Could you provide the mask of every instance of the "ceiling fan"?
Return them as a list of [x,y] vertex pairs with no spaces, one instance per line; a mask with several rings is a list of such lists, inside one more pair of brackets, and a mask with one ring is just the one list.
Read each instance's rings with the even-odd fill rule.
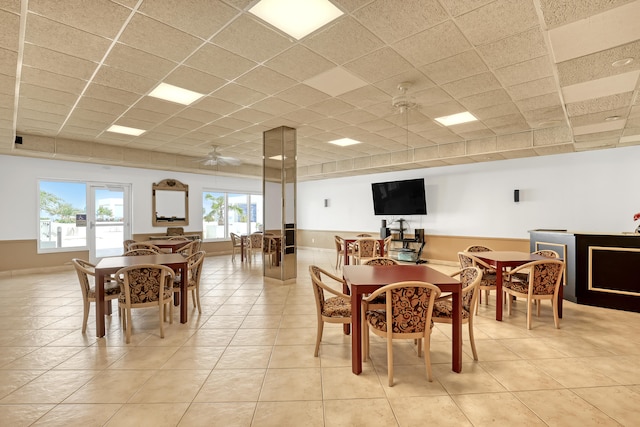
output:
[[212,146],[212,150],[204,157],[195,161],[200,163],[206,166],[215,166],[219,165],[223,166],[227,165],[232,166],[236,166],[242,164],[241,160],[233,157],[226,156],[222,156],[218,151],[218,146]]

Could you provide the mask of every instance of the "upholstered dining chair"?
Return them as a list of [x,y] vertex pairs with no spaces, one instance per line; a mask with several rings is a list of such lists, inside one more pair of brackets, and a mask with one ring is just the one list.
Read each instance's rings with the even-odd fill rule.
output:
[[149,242],[136,242],[129,245],[129,250],[138,249],[151,249],[155,251],[157,253],[163,253],[162,249],[155,245]]
[[176,250],[175,253],[179,253],[185,257],[189,257],[199,249],[200,243],[199,245],[200,240],[193,240]]
[[[482,278],[482,270],[477,267],[474,266],[465,268],[452,274],[451,277],[458,277],[462,285],[462,324],[468,324],[470,342],[474,360],[478,360],[477,352],[474,339],[473,326],[473,322],[476,305],[478,302],[479,286]],[[453,319],[452,296],[448,295],[437,299],[434,305],[432,320],[436,323],[443,323],[452,324]]]
[[[430,339],[433,326],[432,313],[436,298],[442,293],[438,287],[430,283],[414,281],[406,281],[383,286],[364,299],[362,308],[365,320],[363,324],[363,356],[366,360],[369,356],[369,328],[376,335],[386,339],[387,349],[388,385],[393,387],[393,339],[409,339],[418,341],[418,356],[424,341],[424,355],[426,374],[429,381],[433,381],[430,357]],[[384,310],[373,310],[369,309],[369,303],[381,295],[385,296],[386,306]]]
[[281,247],[281,238],[278,236],[265,234],[263,241],[263,254],[265,262],[268,260],[270,265],[273,266],[274,262],[274,257],[279,256],[279,251]]
[[236,252],[240,252],[243,248],[242,241],[242,237],[239,235],[234,233],[230,233],[230,235],[232,246],[232,261],[235,261],[235,256]]
[[131,239],[128,239],[123,241],[123,248],[124,252],[127,252],[129,249],[129,245],[130,245],[137,242],[136,241]]
[[[200,295],[199,291],[201,274],[203,264],[206,253],[203,251],[199,251],[187,257],[187,261],[188,265],[187,270],[187,291],[191,291],[194,307],[197,307],[199,313],[201,313]],[[177,274],[173,282],[173,293],[180,293],[181,277]]]
[[361,238],[365,238],[374,237],[370,234],[366,233],[359,233],[361,234],[357,234],[356,237]]
[[[556,259],[560,258],[559,254],[555,251],[547,249],[543,250],[533,251],[532,254],[543,256],[547,258]],[[521,270],[513,275],[512,273],[511,280],[517,280],[523,282],[528,282],[529,271],[525,270]],[[536,301],[536,305],[537,303],[539,301]]]
[[389,235],[391,236],[387,236],[384,240],[384,247],[383,245],[384,250],[384,254],[388,257],[390,253],[391,249],[392,242],[393,236]]
[[374,258],[379,256],[379,243],[377,239],[369,238],[361,238],[356,240],[354,246],[354,259],[356,264],[361,264],[365,261],[369,259]]
[[[480,268],[482,272],[482,278],[479,286],[480,290],[485,292],[485,303],[488,304],[489,291],[497,289],[497,283],[496,285],[497,278],[495,270],[492,268],[485,262],[476,257],[472,253],[466,252],[458,252],[458,257],[461,269],[468,267],[476,266]],[[481,294],[478,294],[478,299],[479,303],[476,306],[476,314],[479,305],[481,302]]]
[[188,240],[190,239],[185,236],[175,235],[177,236],[171,236],[166,240],[178,240],[185,241],[183,240]]
[[[553,259],[533,261],[515,268],[511,271],[506,273],[507,280],[503,282],[503,293],[520,298],[525,298],[527,301],[527,329],[531,329],[531,322],[532,302],[537,299],[537,316],[540,316],[540,305],[541,300],[551,300],[555,328],[559,329],[558,302],[558,296],[564,272],[565,266],[564,261]],[[523,270],[528,270],[528,281],[526,282],[511,280],[512,276]],[[508,314],[511,314],[512,301],[511,298],[507,298]]]
[[[334,241],[336,252],[336,270],[342,265],[345,255],[345,240],[341,237],[337,235],[334,235]],[[353,245],[348,245],[347,249],[347,257],[353,258],[354,254],[354,250]]]
[[125,256],[130,256],[149,255],[156,255],[159,253],[151,249],[139,248],[141,249],[134,249],[127,251],[122,255]]
[[[317,332],[314,356],[318,357],[320,343],[323,335],[324,323],[351,324],[351,307],[350,296],[343,293],[335,288],[338,287],[342,289],[344,280],[315,265],[309,265],[309,271],[313,287],[316,306],[317,318]],[[334,296],[326,297],[325,293]]]
[[250,264],[252,261],[252,259],[256,253],[262,254],[263,242],[264,237],[263,233],[253,233],[249,235],[247,240],[248,245],[246,249],[246,256]]
[[[83,315],[82,334],[86,333],[88,317],[90,308],[90,303],[96,301],[95,286],[95,265],[81,259],[75,258],[71,260],[77,274],[82,293],[83,301]],[[112,280],[107,280],[104,286],[105,299],[110,305],[112,300],[118,298],[121,292],[120,285],[116,282]]]
[[172,302],[173,286],[175,275],[172,269],[166,266],[151,264],[140,264],[123,268],[116,272],[116,277],[121,278],[121,291],[119,299],[119,307],[123,311],[122,318],[126,336],[126,343],[130,343],[132,324],[131,309],[138,308],[159,307],[160,337],[164,339],[164,322],[166,305],[169,304],[169,322],[173,323],[173,306]]
[[375,257],[377,258],[372,258],[364,262],[363,265],[397,265],[400,263],[394,259],[386,257]]

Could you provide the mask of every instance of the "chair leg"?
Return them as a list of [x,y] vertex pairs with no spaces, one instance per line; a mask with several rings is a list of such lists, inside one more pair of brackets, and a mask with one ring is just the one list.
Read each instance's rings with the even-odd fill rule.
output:
[[421,340],[420,338],[416,340],[417,350],[417,355],[418,357],[422,357],[422,338]]
[[393,387],[393,355],[392,334],[388,332],[387,333],[387,348],[388,370],[388,383],[389,387]]
[[425,336],[424,341],[424,355],[426,370],[427,377],[429,382],[432,382],[433,380],[431,364],[430,355],[430,334],[429,336]]
[[530,330],[531,328],[532,307],[532,299],[528,297],[527,300],[527,329]]
[[89,302],[85,300],[83,304],[84,307],[83,318],[82,333],[84,334],[86,333],[88,318],[90,306],[89,308]]
[[160,299],[159,304],[159,313],[160,333],[160,337],[164,339],[164,327],[165,315],[164,317],[165,311],[165,301],[162,299]]
[[552,298],[551,300],[554,319],[554,324],[556,329],[560,329],[559,324],[558,305],[558,303],[557,298]]
[[472,317],[470,317],[468,325],[469,331],[469,337],[473,355],[474,360],[478,362],[478,358],[474,337],[473,326],[473,322]]
[[320,343],[322,338],[324,322],[320,319],[319,319],[317,328],[316,347],[315,345],[314,357],[318,357]]
[[126,344],[130,343],[131,335],[132,321],[131,314],[131,310],[127,308],[125,335],[126,333]]
[[194,300],[194,305],[196,305],[199,313],[202,313],[201,308],[199,293],[199,287],[197,287],[191,292],[193,292]]
[[506,293],[503,294],[503,299],[506,299],[508,308],[508,313],[509,317],[511,315],[512,305],[512,299],[510,294]]

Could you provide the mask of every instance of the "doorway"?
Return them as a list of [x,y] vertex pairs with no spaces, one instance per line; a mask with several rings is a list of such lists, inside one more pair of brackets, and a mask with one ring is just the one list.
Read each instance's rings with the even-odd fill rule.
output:
[[123,241],[131,238],[130,184],[91,183],[90,188],[90,197],[87,212],[87,235],[90,259],[93,264],[104,257],[120,255],[123,253]]

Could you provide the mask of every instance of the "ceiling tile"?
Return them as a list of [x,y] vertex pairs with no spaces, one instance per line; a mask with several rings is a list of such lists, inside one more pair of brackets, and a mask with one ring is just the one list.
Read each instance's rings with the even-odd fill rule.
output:
[[[350,17],[343,17],[324,29],[304,40],[303,44],[329,60],[339,65],[342,65],[363,55],[385,46],[380,39],[374,35],[360,23]],[[349,43],[344,43],[344,40],[349,40]]]
[[54,73],[53,73],[40,69],[28,67],[23,67],[21,78],[24,83],[29,83],[36,86],[40,86],[62,91],[78,95],[82,92],[87,82],[83,80]]
[[[462,31],[473,45],[477,46],[493,42],[538,26],[538,17],[532,0],[498,0],[482,6],[463,15],[457,17],[456,22]],[[497,21],[501,24],[496,25]]]
[[540,0],[541,9],[545,22],[549,28],[553,28],[586,18],[594,14],[601,13],[610,9],[629,2],[631,0],[591,0],[587,1],[581,0],[563,0],[561,3],[556,0]]
[[414,66],[419,67],[461,53],[470,49],[472,46],[452,21],[447,21],[434,27],[400,41],[392,46]]
[[102,85],[138,94],[146,94],[157,84],[156,80],[138,75],[114,68],[104,66],[99,69],[94,78],[93,82]]
[[[379,36],[386,43],[390,44],[427,29],[446,20],[448,16],[437,0],[403,0],[401,6],[394,0],[376,0],[353,13],[356,19]],[[396,13],[400,6],[403,14]]]
[[496,0],[440,0],[443,5],[449,12],[453,16],[458,16],[477,8],[483,5],[491,2]]
[[455,98],[461,98],[492,90],[501,88],[501,85],[492,73],[483,73],[442,85],[442,88]]
[[462,98],[458,101],[470,111],[477,109],[489,107],[495,105],[507,103],[512,100],[504,89],[501,88]]
[[200,47],[190,56],[186,59],[185,64],[205,72],[228,80],[232,80],[248,71],[256,66],[256,63],[212,44],[208,43]]
[[498,79],[506,87],[512,86],[540,79],[546,77],[553,76],[553,71],[551,62],[547,54],[530,60],[500,68],[495,70],[495,74]]
[[279,93],[279,98],[292,104],[300,106],[307,106],[321,101],[330,97],[322,92],[303,84],[300,84]]
[[[202,41],[193,36],[138,13],[136,13],[124,30],[119,40],[125,44],[143,51],[177,62],[183,61],[195,48],[202,44]],[[162,43],[157,42],[162,39]]]
[[283,52],[265,63],[266,66],[282,74],[297,80],[302,81],[322,73],[330,69],[335,67],[335,64],[318,54],[301,45],[296,45],[291,48]]
[[521,33],[484,45],[477,47],[482,58],[486,61],[490,68],[495,69],[517,64],[528,60],[542,56],[547,54],[547,49],[543,39],[542,34],[539,28],[534,28]]
[[[112,49],[103,64],[135,74],[144,74],[150,77],[160,79],[167,75],[171,70],[177,66],[176,62],[170,61],[157,56],[131,47],[118,42]],[[94,68],[96,64],[93,64]]]
[[379,50],[372,52],[344,65],[344,67],[354,73],[371,83],[379,81],[411,69],[411,65],[395,51],[390,48],[384,48]]
[[166,83],[203,94],[208,94],[218,89],[226,83],[226,81],[207,73],[185,66],[179,66],[168,75],[164,81]]
[[629,92],[625,93],[619,94],[572,103],[566,104],[567,112],[570,117],[599,112],[629,107],[633,98],[633,92]]
[[637,86],[640,75],[640,70],[589,81],[568,86],[562,88],[563,97],[566,103],[572,103],[595,98],[600,98],[605,96],[628,92],[632,92]]
[[204,39],[208,38],[223,27],[228,21],[232,19],[238,14],[237,10],[220,1],[213,2],[209,0],[189,0],[188,7],[185,8],[183,2],[174,0],[156,0],[143,2],[140,7],[140,12],[166,24],[176,28],[184,32],[197,36]]
[[523,99],[515,102],[522,112],[538,109],[543,108],[553,107],[561,105],[560,98],[557,93],[550,93],[552,94],[547,94],[530,98]]
[[557,85],[555,79],[552,77],[547,77],[542,79],[532,81],[508,87],[506,89],[512,99],[516,101],[522,99],[535,97],[541,95],[557,92]]
[[428,76],[432,80],[438,84],[444,84],[449,82],[463,79],[487,71],[487,67],[475,50],[468,50],[452,57],[446,58],[436,62],[421,67],[420,70]]
[[51,50],[63,53],[79,58],[94,61],[100,61],[107,50],[110,44],[109,40],[102,37],[55,22],[34,14],[29,14],[26,26],[25,41]]
[[287,38],[254,19],[244,15],[233,21],[215,36],[210,40],[215,44],[244,57],[259,62],[261,62],[273,57],[291,46],[292,42]]
[[233,83],[229,83],[216,91],[211,95],[217,98],[244,106],[248,106],[266,97],[267,95],[252,89]]

